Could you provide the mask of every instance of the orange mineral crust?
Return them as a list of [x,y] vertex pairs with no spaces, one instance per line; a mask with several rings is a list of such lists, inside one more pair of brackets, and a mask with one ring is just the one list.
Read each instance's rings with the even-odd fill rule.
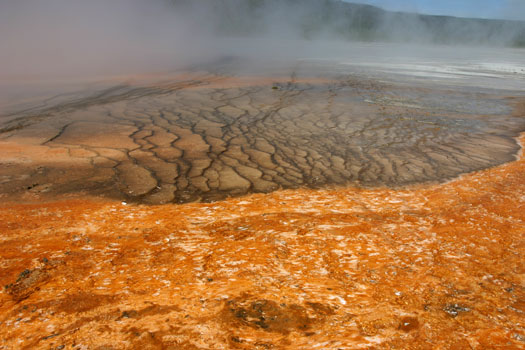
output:
[[3,204],[0,213],[0,283],[0,349],[397,349],[521,349],[525,348],[524,315],[525,160],[522,155],[517,161],[468,175],[444,184],[419,186],[401,190],[383,189],[291,190],[252,195],[213,203],[151,206],[92,200],[73,200],[42,204]]

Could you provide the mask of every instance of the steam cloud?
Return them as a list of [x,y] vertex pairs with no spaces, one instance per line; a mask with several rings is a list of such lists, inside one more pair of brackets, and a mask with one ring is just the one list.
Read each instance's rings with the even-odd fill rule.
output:
[[206,54],[200,41],[210,32],[206,25],[206,21],[196,23],[194,18],[180,14],[168,3],[161,1],[135,0],[45,0],[2,0],[0,4],[0,76],[80,76],[88,74],[119,74],[145,70],[163,70],[190,62],[197,56]]
[[[331,40],[397,41],[414,43],[463,44],[525,45],[525,24],[521,22],[469,20],[388,12],[370,6],[349,4],[345,2],[327,0],[75,0],[2,0],[0,4],[0,77],[48,77],[123,74],[171,70],[209,61],[224,55],[246,55],[295,58],[299,48],[308,47],[311,53],[316,51],[316,42]],[[525,13],[524,0],[509,0],[507,11],[511,13]],[[239,39],[247,37],[262,39],[258,41]],[[411,9],[408,1],[407,10]]]

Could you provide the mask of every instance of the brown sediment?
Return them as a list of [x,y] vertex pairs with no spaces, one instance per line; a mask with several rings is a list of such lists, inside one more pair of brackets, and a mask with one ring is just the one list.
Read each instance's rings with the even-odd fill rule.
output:
[[513,160],[518,148],[513,139],[524,127],[524,119],[511,116],[513,101],[494,95],[426,87],[410,88],[364,79],[345,77],[337,79],[266,78],[252,77],[234,78],[207,74],[182,76],[176,81],[142,87],[120,86],[20,114],[3,125],[0,137],[1,154],[0,193],[4,200],[50,200],[78,195],[91,195],[149,204],[203,201],[208,202],[251,193],[268,193],[278,189],[319,188],[332,186],[393,187],[446,181],[462,174],[483,169]]
[[525,311],[524,267],[525,233],[525,161],[522,153],[517,161],[467,175],[444,184],[422,185],[406,190],[349,188],[334,190],[289,190],[250,195],[208,204],[196,203],[157,206],[129,205],[103,200],[72,200],[41,204],[3,204],[0,213],[0,282],[4,287],[0,297],[0,347],[11,349],[134,349],[396,349],[519,349],[525,346],[523,315]]

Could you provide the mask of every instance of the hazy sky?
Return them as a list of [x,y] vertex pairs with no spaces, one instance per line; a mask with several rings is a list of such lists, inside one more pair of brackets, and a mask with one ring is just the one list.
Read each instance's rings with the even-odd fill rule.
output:
[[390,10],[413,11],[427,14],[448,15],[464,17],[497,18],[520,19],[525,21],[525,0],[347,0],[350,2],[357,2],[366,3],[379,6]]

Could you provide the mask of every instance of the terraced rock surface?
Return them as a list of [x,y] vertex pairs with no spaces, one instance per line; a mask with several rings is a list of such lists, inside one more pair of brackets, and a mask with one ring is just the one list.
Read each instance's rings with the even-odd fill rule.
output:
[[267,193],[278,189],[354,185],[368,187],[380,186],[397,187],[416,183],[444,181],[465,173],[486,168],[512,160],[519,148],[513,138],[525,127],[525,121],[512,115],[513,101],[493,94],[448,88],[411,88],[373,80],[344,76],[328,80],[289,78],[243,80],[219,75],[203,75],[189,79],[143,87],[120,86],[83,96],[72,97],[4,117],[0,135],[1,148],[0,193],[9,198],[23,197],[29,199],[76,193],[83,193],[146,203],[212,201],[253,192]]

